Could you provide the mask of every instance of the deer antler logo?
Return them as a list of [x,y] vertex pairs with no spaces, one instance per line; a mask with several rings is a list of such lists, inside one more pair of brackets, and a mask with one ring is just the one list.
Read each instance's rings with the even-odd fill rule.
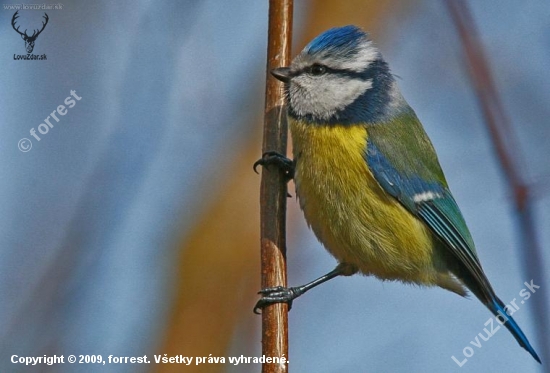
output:
[[11,23],[14,30],[17,31],[25,42],[25,47],[28,53],[32,53],[33,51],[36,38],[37,38],[47,25],[49,18],[47,14],[42,17],[45,18],[45,23],[44,21],[42,27],[39,31],[37,30],[32,30],[34,31],[31,36],[27,35],[26,31],[21,33],[18,26],[16,29],[16,19],[19,18],[18,11],[13,15]]

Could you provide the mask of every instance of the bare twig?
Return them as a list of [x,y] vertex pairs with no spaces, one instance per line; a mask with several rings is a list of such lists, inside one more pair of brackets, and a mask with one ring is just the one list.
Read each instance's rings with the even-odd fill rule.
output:
[[[275,150],[285,155],[287,146],[287,126],[285,109],[283,103],[281,83],[272,77],[269,72],[274,68],[289,65],[290,61],[292,30],[293,0],[270,0],[268,38],[265,109],[264,119],[263,152]],[[264,167],[262,171],[260,198],[261,210],[261,282],[262,288],[287,285],[286,268],[286,247],[285,238],[286,204],[287,194],[286,179],[281,171],[274,167],[268,169]],[[269,357],[288,357],[288,306],[284,302],[265,307],[262,311],[262,354]],[[264,363],[262,373],[275,373],[288,372],[288,364]]]
[[[535,284],[546,284],[541,251],[536,232],[535,221],[533,214],[533,194],[530,187],[521,171],[523,164],[520,148],[513,131],[512,127],[503,107],[495,87],[490,68],[485,57],[484,51],[477,35],[477,30],[466,1],[460,0],[445,0],[459,34],[469,69],[470,78],[475,89],[495,151],[510,189],[513,194],[515,208],[522,248],[521,255],[523,259],[523,270],[526,281],[533,279]],[[547,314],[545,310],[547,303],[547,293],[545,288],[541,288],[532,302],[537,328],[538,346],[542,356],[542,361],[550,362],[550,345],[547,336],[549,331]]]

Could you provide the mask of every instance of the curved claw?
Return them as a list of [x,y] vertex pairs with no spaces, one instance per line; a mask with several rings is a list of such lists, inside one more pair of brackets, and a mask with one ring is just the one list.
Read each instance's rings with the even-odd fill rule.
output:
[[256,304],[253,310],[254,314],[260,314],[259,310],[260,310],[269,305],[277,303],[287,303],[289,312],[292,307],[292,303],[295,298],[301,295],[296,288],[288,288],[280,286],[263,289],[257,293],[262,295],[262,297]]
[[257,168],[260,165],[266,167],[270,165],[275,165],[284,172],[285,175],[288,180],[292,179],[294,175],[294,162],[282,154],[276,151],[270,151],[263,153],[262,158],[258,160],[253,164],[253,168],[254,172],[258,173]]
[[253,168],[254,172],[257,174],[259,174],[258,170],[257,172],[257,167],[260,165],[264,166],[264,160],[265,159],[261,158],[260,159],[255,162],[254,161]]

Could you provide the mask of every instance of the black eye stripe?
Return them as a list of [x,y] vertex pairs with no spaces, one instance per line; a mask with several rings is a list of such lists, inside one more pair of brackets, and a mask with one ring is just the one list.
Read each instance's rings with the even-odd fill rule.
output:
[[358,72],[347,69],[338,69],[332,68],[328,66],[319,64],[312,64],[314,65],[307,66],[291,75],[296,76],[303,74],[309,74],[314,76],[318,76],[322,74],[312,74],[312,69],[315,67],[324,67],[324,74],[329,74],[342,77],[354,78],[358,79],[365,80],[365,71],[361,72]]

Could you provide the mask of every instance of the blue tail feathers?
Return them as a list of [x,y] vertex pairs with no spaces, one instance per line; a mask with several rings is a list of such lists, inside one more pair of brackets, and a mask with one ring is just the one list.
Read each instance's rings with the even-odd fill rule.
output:
[[518,342],[520,346],[527,350],[536,361],[541,364],[541,360],[534,349],[529,342],[527,338],[518,325],[511,316],[507,315],[504,307],[505,307],[501,300],[496,297],[488,307],[495,316],[502,324],[503,320],[506,327],[512,334]]

